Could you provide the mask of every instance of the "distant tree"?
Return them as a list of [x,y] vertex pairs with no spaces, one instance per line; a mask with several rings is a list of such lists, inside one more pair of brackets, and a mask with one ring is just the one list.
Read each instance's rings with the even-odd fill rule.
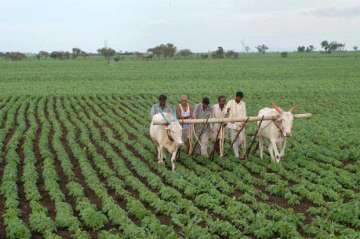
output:
[[224,54],[225,55],[223,47],[219,46],[216,51],[213,52],[212,57],[215,58],[221,59],[224,58]]
[[320,43],[321,47],[322,48],[323,48],[325,52],[329,52],[329,47],[330,49],[329,42],[326,40],[325,40]]
[[258,51],[260,53],[265,54],[268,49],[269,49],[268,46],[267,46],[264,44],[260,45],[259,45],[255,47]]
[[26,58],[26,55],[20,52],[6,52],[5,54],[5,58],[10,60],[13,61],[18,61],[22,60]]
[[280,53],[281,57],[285,58],[288,57],[288,52],[282,52]]
[[84,51],[81,50],[79,55],[82,57],[86,58],[87,56],[88,58],[88,53]]
[[321,43],[321,47],[324,49],[326,53],[331,53],[335,51],[340,51],[344,50],[345,46],[345,44],[336,42],[337,41],[333,41],[329,43],[328,41],[322,41]]
[[331,52],[336,51],[343,51],[345,47],[345,44],[336,42],[337,41],[334,41],[329,44],[329,49]]
[[149,53],[155,56],[160,57],[166,57],[164,58],[173,57],[175,54],[177,49],[175,45],[171,43],[166,43],[168,44],[161,44],[158,46],[153,47],[155,48],[150,48],[146,51]]
[[190,49],[183,49],[179,50],[176,54],[178,56],[184,57],[188,57],[192,55],[193,54]]
[[5,53],[1,52],[0,53],[0,58],[5,57]]
[[135,54],[134,54],[136,58],[141,59],[145,58],[144,57],[144,54],[140,52],[135,52]]
[[99,54],[101,54],[106,60],[109,65],[110,63],[111,58],[115,55],[116,51],[114,49],[106,47],[102,47],[104,48],[101,48],[97,50]]
[[206,53],[200,53],[199,55],[201,59],[208,59],[210,54]]
[[58,52],[56,51],[52,51],[49,56],[51,57],[49,58],[58,59]]
[[63,59],[63,57],[64,53],[60,51],[54,51],[50,53],[50,58],[57,59]]
[[313,45],[309,45],[308,48],[307,46],[305,51],[309,53],[314,51],[315,47]]
[[358,51],[358,46],[354,46],[353,49],[354,51]]
[[115,55],[117,56],[113,56],[115,57],[113,58],[115,62],[119,62],[121,60],[121,56],[119,55]]
[[249,46],[245,46],[245,51],[248,53],[251,49]]
[[79,56],[80,56],[80,55],[82,51],[81,49],[77,48],[72,48],[72,58],[75,59]]
[[146,51],[153,56],[159,57],[162,56],[162,48],[160,46],[156,46],[158,47],[150,48]]
[[49,56],[49,53],[46,51],[39,51],[38,54],[36,54],[37,59],[45,58],[46,60]]
[[226,52],[225,55],[226,58],[233,58],[234,59],[239,58],[239,53],[235,51],[231,50],[230,50]]
[[49,56],[50,56],[50,58],[63,60],[66,59],[70,59],[70,54],[71,56],[70,52],[60,51],[55,51],[51,52]]
[[149,60],[153,59],[153,56],[155,55],[151,54],[145,54],[143,57],[144,60]]
[[175,45],[171,43],[167,43],[164,48],[163,50],[165,58],[166,57],[173,57],[175,54],[177,49]]
[[301,53],[305,52],[305,48],[306,50],[305,46],[298,46],[297,48],[297,52],[301,52]]
[[71,53],[67,51],[63,53],[63,59],[70,59]]

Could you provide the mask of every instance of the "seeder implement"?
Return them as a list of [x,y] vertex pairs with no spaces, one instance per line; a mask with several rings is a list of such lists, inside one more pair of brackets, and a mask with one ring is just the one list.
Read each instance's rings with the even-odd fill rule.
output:
[[[240,118],[219,118],[199,119],[187,119],[179,120],[180,125],[181,124],[203,124],[208,123],[206,124],[217,123],[223,123],[244,122],[255,122],[263,120],[264,121],[272,120],[276,120],[278,118],[275,116],[260,117],[254,116],[248,116],[250,117]],[[301,114],[294,114],[294,118],[297,119],[304,119],[309,118],[313,115],[310,113],[305,113]],[[166,125],[167,123],[165,120],[163,121],[153,121],[154,125]]]

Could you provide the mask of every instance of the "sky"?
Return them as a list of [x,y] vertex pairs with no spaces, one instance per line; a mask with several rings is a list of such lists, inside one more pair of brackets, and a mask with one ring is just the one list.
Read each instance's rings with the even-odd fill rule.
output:
[[159,44],[169,42],[173,43],[180,49],[188,48],[195,52],[207,52],[221,46],[228,50],[242,51],[248,45],[253,51],[255,46],[265,43],[272,51],[294,50],[300,45],[313,45],[319,50],[321,40],[338,41],[346,44],[347,49],[360,45],[360,0],[198,0],[56,0],[0,0],[0,52],[10,51],[37,52],[41,50],[53,51],[58,50],[70,50],[74,47],[78,47],[86,51],[94,52],[99,48],[105,45],[120,51],[145,51],[149,48]]

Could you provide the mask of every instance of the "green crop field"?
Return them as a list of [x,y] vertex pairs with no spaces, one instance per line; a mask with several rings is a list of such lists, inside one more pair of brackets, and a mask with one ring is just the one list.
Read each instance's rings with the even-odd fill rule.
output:
[[[26,60],[19,62],[0,61],[0,233],[2,238],[219,238],[360,238],[360,130],[360,71],[358,55],[291,54],[286,58],[271,54],[262,55],[250,54],[235,60],[157,60],[145,61],[127,60],[108,65],[101,59],[69,60]],[[183,151],[173,173],[168,159],[165,165],[158,165],[154,148],[148,134],[150,108],[160,93],[166,93],[173,106],[181,94],[188,94],[192,103],[196,103],[207,94],[214,104],[217,96],[223,94],[230,98],[238,88],[244,91],[248,115],[256,115],[259,110],[275,101],[285,109],[299,103],[299,112],[312,112],[313,118],[306,120],[295,120],[293,137],[289,139],[285,159],[278,164],[272,163],[267,155],[262,161],[256,152],[248,160],[240,161],[234,157],[227,142],[226,148],[227,156],[222,159],[217,156],[212,160],[198,156],[189,157]],[[249,140],[255,129],[255,123],[246,128]]]

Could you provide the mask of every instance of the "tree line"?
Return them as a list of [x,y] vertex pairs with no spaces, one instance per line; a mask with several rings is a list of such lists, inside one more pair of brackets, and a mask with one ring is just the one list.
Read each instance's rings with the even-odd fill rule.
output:
[[[320,43],[320,45],[321,47],[325,53],[330,53],[338,51],[344,51],[345,49],[345,45],[344,43],[340,43],[336,41],[332,41],[330,42],[326,40],[325,40]],[[312,45],[308,45],[310,46],[298,46],[297,51],[298,52],[313,52],[315,49],[316,48]],[[355,46],[353,48],[354,51],[357,51],[359,47]]]
[[[62,60],[82,58],[86,58],[90,56],[103,56],[108,64],[112,60],[117,62],[126,57],[133,57],[137,59],[142,59],[146,60],[156,58],[198,58],[205,59],[209,58],[218,59],[235,59],[239,57],[240,52],[232,50],[225,50],[221,45],[214,50],[206,53],[195,53],[188,49],[178,49],[173,43],[164,43],[148,49],[145,53],[139,52],[118,52],[114,49],[110,47],[103,47],[98,49],[96,53],[85,52],[79,48],[72,48],[72,51],[54,51],[50,52],[46,51],[39,51],[35,56],[38,60],[50,58]],[[318,52],[330,53],[338,51],[345,51],[345,44],[334,41],[323,40],[320,44],[321,50]],[[8,52],[4,53],[0,52],[0,57],[14,61],[18,61],[27,58],[26,54],[19,52]],[[315,51],[317,49],[312,45],[305,46],[301,45],[297,47],[296,51],[300,53],[310,53]],[[257,52],[264,55],[270,48],[265,44],[261,44],[254,47]],[[250,46],[243,46],[245,52],[247,53],[251,51]],[[281,57],[287,57],[288,53],[286,52],[281,52]],[[358,47],[354,45],[353,50],[358,52]]]

